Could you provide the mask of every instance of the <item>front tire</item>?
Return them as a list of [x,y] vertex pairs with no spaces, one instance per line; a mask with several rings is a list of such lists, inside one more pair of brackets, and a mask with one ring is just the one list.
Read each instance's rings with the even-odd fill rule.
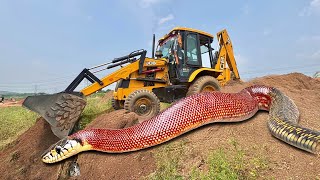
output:
[[160,101],[156,95],[154,93],[144,89],[140,90],[137,90],[133,92],[129,95],[125,101],[124,105],[124,109],[128,110],[126,111],[129,112],[135,112],[137,115],[145,117],[150,118],[156,115],[160,112]]
[[111,100],[112,107],[116,110],[123,109],[124,109],[124,101],[122,100],[118,100],[114,99],[114,96]]
[[211,76],[202,76],[195,80],[189,88],[187,94],[187,96],[189,96],[193,94],[204,92],[213,91],[220,91],[220,84],[217,79]]
[[[124,100],[118,100],[114,99],[114,98],[113,96],[111,100],[112,106],[115,110],[124,109]],[[118,89],[121,85],[123,80],[121,79],[118,81],[117,81],[115,89],[115,91],[116,93]]]

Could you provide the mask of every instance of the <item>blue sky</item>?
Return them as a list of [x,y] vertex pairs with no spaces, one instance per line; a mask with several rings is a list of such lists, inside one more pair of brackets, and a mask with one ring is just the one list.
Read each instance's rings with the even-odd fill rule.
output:
[[[226,28],[231,38],[241,77],[245,79],[271,74],[281,74],[291,72],[300,72],[311,75],[320,70],[320,0],[308,0],[232,1],[228,0],[220,1],[153,0],[121,0],[115,1],[63,0],[0,0],[0,90],[4,90],[20,92],[30,92],[39,91],[52,93],[63,90],[83,68],[107,62],[113,58],[125,55],[135,50],[143,48],[151,52],[152,33],[158,38],[176,26],[190,27],[206,31],[214,35],[219,31]],[[97,75],[102,76],[112,71],[105,71]]]

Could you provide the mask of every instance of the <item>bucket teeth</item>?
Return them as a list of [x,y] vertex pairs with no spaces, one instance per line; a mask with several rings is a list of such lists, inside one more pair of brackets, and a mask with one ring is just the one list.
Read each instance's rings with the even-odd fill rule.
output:
[[72,94],[62,93],[50,95],[30,96],[24,101],[23,105],[29,109],[40,114],[51,126],[53,132],[58,138],[63,138],[69,135],[75,124],[79,118],[86,104],[85,98],[77,96]]

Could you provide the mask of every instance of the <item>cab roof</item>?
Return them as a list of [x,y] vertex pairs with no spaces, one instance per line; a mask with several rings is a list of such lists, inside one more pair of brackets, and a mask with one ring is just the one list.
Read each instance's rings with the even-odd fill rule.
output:
[[173,32],[174,31],[186,31],[198,33],[202,35],[206,36],[213,39],[213,35],[212,35],[209,33],[199,30],[191,28],[183,27],[176,27],[172,29],[169,33],[165,35],[161,38],[159,39],[159,43],[160,42],[168,38]]

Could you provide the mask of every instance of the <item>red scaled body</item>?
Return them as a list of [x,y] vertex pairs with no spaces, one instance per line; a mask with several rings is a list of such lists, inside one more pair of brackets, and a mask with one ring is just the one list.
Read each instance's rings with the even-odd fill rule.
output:
[[250,118],[258,111],[259,107],[256,97],[252,96],[248,90],[245,89],[240,92],[235,94],[233,93],[207,92],[190,96],[181,100],[163,112],[156,116],[135,126],[123,129],[92,129],[84,130],[72,135],[71,138],[75,138],[81,140],[85,140],[95,150],[114,153],[121,152],[134,151],[156,145],[164,142],[205,124],[216,122],[230,122],[241,121]]
[[243,89],[241,92],[232,94],[231,93],[209,92],[193,95],[185,98],[179,101],[158,115],[137,125],[123,129],[89,129],[80,131],[66,138],[59,141],[46,152],[42,159],[45,163],[54,163],[60,161],[83,151],[92,150],[114,153],[133,151],[157,145],[162,143],[201,126],[205,124],[217,122],[232,122],[245,120],[253,116],[259,110],[265,110],[269,111],[269,119],[267,124],[272,135],[291,145],[312,153],[320,153],[320,132],[315,130],[309,129],[298,125],[299,113],[298,109],[292,100],[280,91],[275,88],[257,85]]

